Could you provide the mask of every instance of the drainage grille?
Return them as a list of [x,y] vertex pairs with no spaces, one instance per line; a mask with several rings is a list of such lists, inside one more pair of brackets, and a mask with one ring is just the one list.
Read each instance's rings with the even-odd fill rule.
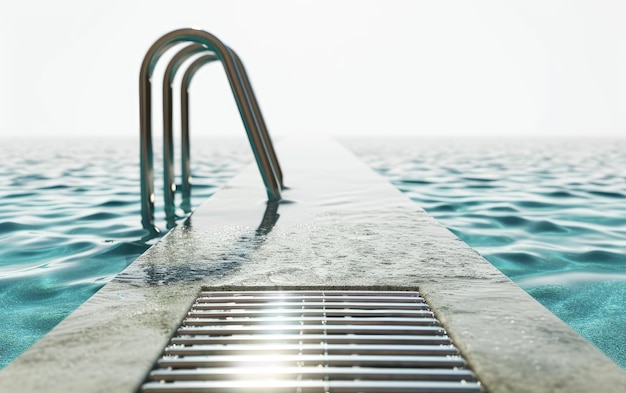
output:
[[460,392],[481,392],[480,385],[419,293],[398,291],[320,291],[202,292],[143,386],[140,392],[216,392],[225,393],[246,392],[341,393]]

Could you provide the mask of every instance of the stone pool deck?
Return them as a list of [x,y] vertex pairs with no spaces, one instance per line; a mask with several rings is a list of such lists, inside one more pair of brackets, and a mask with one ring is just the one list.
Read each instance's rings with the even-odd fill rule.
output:
[[488,392],[625,392],[626,372],[592,346],[401,193],[336,142],[322,138],[306,140],[287,139],[276,145],[289,189],[284,191],[285,202],[269,206],[256,165],[250,166],[206,202],[183,224],[173,230],[35,345],[0,372],[0,392],[136,392],[201,289],[303,289],[308,288],[417,289],[424,296]]

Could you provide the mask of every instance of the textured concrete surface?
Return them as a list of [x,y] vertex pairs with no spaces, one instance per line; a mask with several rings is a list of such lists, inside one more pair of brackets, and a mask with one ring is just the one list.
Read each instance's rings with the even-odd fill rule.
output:
[[333,287],[342,288],[418,289],[425,297],[489,392],[626,392],[626,373],[574,332],[377,174],[336,143],[325,139],[283,141],[276,145],[288,187],[280,204],[267,205],[260,177],[253,165],[200,207],[185,224],[177,227],[22,356],[0,372],[0,392],[135,392],[202,287],[264,289]]

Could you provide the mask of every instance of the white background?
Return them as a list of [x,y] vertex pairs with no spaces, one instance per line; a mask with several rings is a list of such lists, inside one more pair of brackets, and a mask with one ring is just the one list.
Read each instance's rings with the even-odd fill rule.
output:
[[[529,0],[519,1],[245,1],[237,0],[121,1],[38,0],[0,3],[0,136],[82,135],[87,136],[138,136],[138,72],[145,51],[162,34],[181,27],[199,27],[213,33],[240,54],[248,70],[272,136],[318,133],[338,135],[493,136],[622,136],[626,127],[626,1],[581,1]],[[199,71],[191,88],[193,134],[228,135],[243,131],[222,70],[215,64]]]

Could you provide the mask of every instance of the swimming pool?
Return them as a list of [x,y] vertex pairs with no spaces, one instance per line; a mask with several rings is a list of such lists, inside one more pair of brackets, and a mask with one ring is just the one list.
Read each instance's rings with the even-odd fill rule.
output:
[[[536,140],[523,141],[489,140],[485,141],[361,139],[343,141],[372,166],[576,330],[626,369],[626,338],[617,333],[625,330],[626,262],[623,255],[626,242],[626,190],[624,141]],[[139,222],[137,143],[132,140],[85,140],[81,141],[45,140],[10,140],[0,144],[2,159],[0,166],[0,299],[6,312],[0,323],[0,367],[6,364],[54,326],[149,246]],[[253,158],[246,141],[238,140],[231,143],[194,141],[192,162],[196,176],[193,203],[197,205]]]
[[[0,145],[0,280],[0,301],[4,314],[0,321],[0,367],[5,365],[35,342],[149,247],[154,240],[147,239],[140,222],[138,153],[138,141],[127,139],[4,139]],[[195,187],[192,201],[195,207],[253,159],[245,137],[241,139],[225,139],[195,140],[192,152]],[[162,211],[162,198],[157,198],[157,224],[165,229]],[[155,167],[160,168],[160,155],[155,155]],[[155,176],[158,187],[162,176],[156,172]]]
[[403,140],[383,139],[377,140],[346,140],[345,144],[401,190],[550,310],[620,365],[626,369],[626,321],[626,167],[626,140],[561,139],[557,140],[536,139],[518,140],[497,139],[477,140]]

